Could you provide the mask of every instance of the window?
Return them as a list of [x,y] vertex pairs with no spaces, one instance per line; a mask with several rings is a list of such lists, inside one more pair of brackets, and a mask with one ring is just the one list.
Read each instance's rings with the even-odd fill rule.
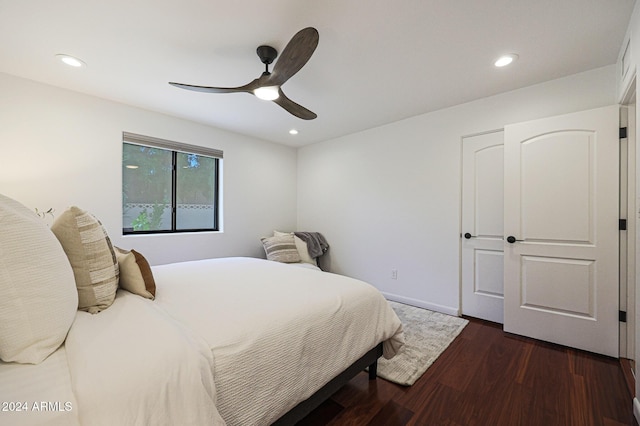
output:
[[122,204],[123,234],[166,233],[204,231],[219,231],[219,172],[222,159],[222,151],[128,133],[124,132],[123,137],[122,175],[123,195]]

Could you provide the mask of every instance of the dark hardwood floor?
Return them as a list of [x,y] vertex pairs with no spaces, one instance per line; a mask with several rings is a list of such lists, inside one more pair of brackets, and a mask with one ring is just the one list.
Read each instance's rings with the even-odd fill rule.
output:
[[499,325],[470,318],[470,322],[459,336],[412,387],[399,386],[379,378],[369,382],[367,374],[362,372],[302,421],[298,425],[449,425],[453,426],[490,425],[544,426],[561,425],[636,425],[632,410],[632,400],[618,360],[504,333]]

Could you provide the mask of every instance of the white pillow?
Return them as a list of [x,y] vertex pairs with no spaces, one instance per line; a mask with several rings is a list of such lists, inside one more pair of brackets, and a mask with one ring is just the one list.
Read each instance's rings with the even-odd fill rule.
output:
[[293,233],[279,232],[281,231],[274,230],[274,236],[293,235],[295,244],[301,260],[300,261],[304,263],[308,263],[317,266],[317,262],[310,256],[308,250],[307,243],[302,240]]
[[7,362],[38,364],[44,360],[62,344],[75,317],[78,305],[78,298],[72,268],[60,244],[43,220],[30,210],[16,201],[0,194],[0,359]]

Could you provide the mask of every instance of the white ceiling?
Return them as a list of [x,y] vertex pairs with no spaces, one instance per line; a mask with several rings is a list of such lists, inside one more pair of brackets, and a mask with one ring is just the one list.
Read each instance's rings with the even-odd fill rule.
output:
[[[344,135],[495,94],[615,63],[636,0],[319,0],[225,0],[0,0],[0,72],[11,74],[291,146],[299,146]],[[209,86],[240,86],[258,77],[264,68],[254,51],[260,44],[270,44],[280,52],[295,33],[308,25],[319,29],[319,47],[303,69],[282,86],[284,93],[319,116],[309,122],[296,118],[272,102],[262,101],[247,93],[207,94],[178,89],[166,84],[170,81]],[[53,58],[56,53],[72,54],[89,64],[85,69],[67,68]],[[498,55],[514,52],[521,58],[511,67],[497,69],[491,64]],[[287,133],[291,127],[301,131],[296,137]]]

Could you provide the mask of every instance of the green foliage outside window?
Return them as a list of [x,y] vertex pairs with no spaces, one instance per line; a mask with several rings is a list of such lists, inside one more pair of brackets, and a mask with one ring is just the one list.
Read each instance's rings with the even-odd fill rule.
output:
[[165,205],[155,204],[153,207],[152,212],[149,214],[146,207],[139,213],[137,217],[133,220],[132,225],[134,231],[146,231],[160,229],[161,220],[166,207]]

